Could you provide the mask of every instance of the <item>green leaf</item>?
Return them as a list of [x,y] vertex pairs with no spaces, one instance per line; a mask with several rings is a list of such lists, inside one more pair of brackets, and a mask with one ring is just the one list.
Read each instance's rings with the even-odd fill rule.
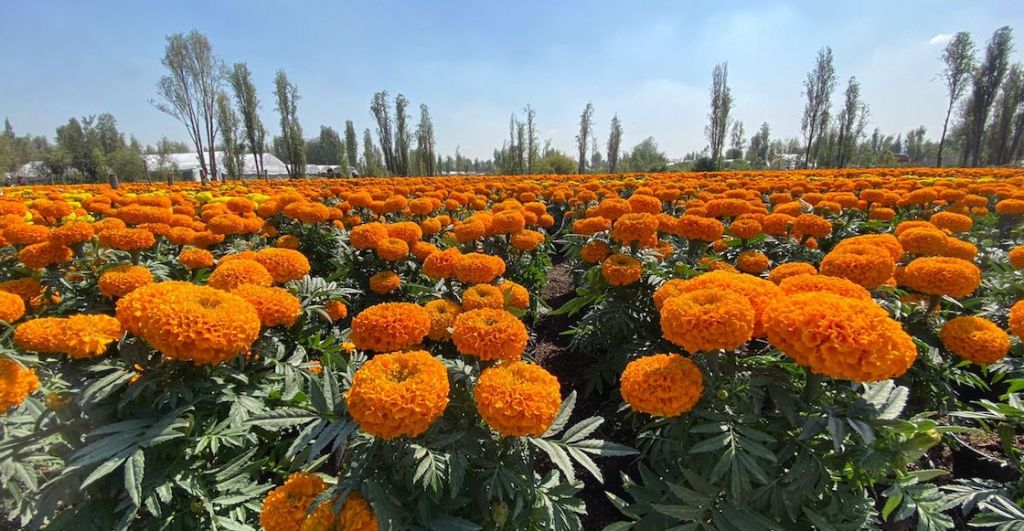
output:
[[706,439],[692,446],[689,451],[691,454],[695,454],[719,450],[720,449],[729,445],[732,438],[732,433],[727,432],[708,439]]
[[142,498],[142,483],[144,478],[145,464],[145,457],[143,449],[138,448],[125,463],[124,468],[124,482],[126,490],[135,507],[140,507]]
[[590,417],[577,423],[567,430],[562,437],[562,441],[569,443],[581,440],[595,431],[605,420],[600,417]]
[[567,424],[571,416],[576,403],[577,395],[576,391],[572,391],[563,401],[555,418],[548,430],[542,436],[542,438],[549,438],[560,432]]
[[253,426],[257,426],[276,431],[285,428],[315,421],[321,418],[316,414],[308,410],[301,408],[282,408],[251,417],[246,421],[246,425]]
[[575,482],[576,478],[573,466],[566,451],[561,447],[545,439],[535,438],[531,438],[527,439],[535,446],[546,453],[551,460],[559,469],[563,474],[568,482]]

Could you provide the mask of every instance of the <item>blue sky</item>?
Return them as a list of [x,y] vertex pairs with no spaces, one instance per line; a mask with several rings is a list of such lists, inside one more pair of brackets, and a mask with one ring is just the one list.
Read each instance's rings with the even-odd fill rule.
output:
[[439,150],[486,158],[507,134],[508,117],[530,103],[536,108],[541,137],[566,150],[572,150],[579,112],[588,101],[594,103],[596,130],[602,147],[613,112],[623,120],[627,148],[651,135],[672,158],[703,147],[711,69],[715,63],[728,60],[735,118],[744,122],[748,135],[764,120],[778,136],[798,135],[802,103],[801,84],[820,46],[832,45],[841,89],[849,75],[857,75],[871,114],[871,126],[893,133],[925,124],[931,137],[938,135],[945,106],[938,57],[946,37],[959,29],[970,31],[981,48],[997,26],[1011,25],[1018,43],[1013,59],[1021,62],[1024,48],[1024,8],[1016,1],[759,2],[719,1],[529,1],[494,3],[463,1],[300,2],[240,1],[181,1],[169,3],[51,0],[7,3],[0,27],[5,49],[0,55],[0,115],[8,115],[18,133],[52,134],[70,116],[112,112],[123,130],[150,144],[162,135],[185,140],[184,127],[151,106],[166,34],[194,29],[207,33],[217,54],[226,62],[247,61],[254,72],[265,124],[275,134],[279,128],[271,91],[274,72],[283,67],[300,91],[299,114],[307,137],[316,135],[322,123],[342,129],[347,118],[360,130],[372,125],[368,107],[373,91],[403,92],[416,108],[421,102],[431,106]]

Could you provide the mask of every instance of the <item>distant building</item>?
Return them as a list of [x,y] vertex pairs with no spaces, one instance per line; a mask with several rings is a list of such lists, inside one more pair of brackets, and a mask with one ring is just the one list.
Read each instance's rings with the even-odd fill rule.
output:
[[[169,154],[164,156],[153,154],[144,156],[148,170],[151,174],[169,171],[174,173],[175,180],[200,181],[200,165],[198,155],[194,152]],[[270,153],[264,153],[262,157],[263,166],[266,174],[269,178],[288,178],[287,166],[279,159]],[[242,177],[249,179],[260,177],[256,173],[256,165],[254,157],[251,153],[244,155]],[[224,153],[220,151],[215,152],[218,170],[223,175],[225,174]]]

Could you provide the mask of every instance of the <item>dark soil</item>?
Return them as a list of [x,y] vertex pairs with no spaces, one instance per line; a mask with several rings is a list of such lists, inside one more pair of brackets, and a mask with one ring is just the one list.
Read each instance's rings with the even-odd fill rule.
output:
[[[571,337],[562,333],[570,328],[577,318],[561,315],[557,316],[546,316],[537,321],[533,329],[535,345],[532,350],[537,362],[558,377],[565,396],[575,389],[578,399],[569,425],[591,416],[602,414],[602,410],[609,406],[609,397],[597,394],[584,395],[582,370],[586,363],[591,363],[590,357],[569,351]],[[584,470],[577,467],[577,476],[584,481],[584,488],[580,495],[586,506],[586,513],[581,516],[584,530],[599,530],[610,524],[623,519],[622,515],[605,495],[605,491],[613,492],[620,497],[624,496],[621,477],[623,472],[632,475],[637,461],[631,457],[595,457],[605,480],[603,485],[599,483]],[[549,279],[543,290],[543,298],[546,304],[553,309],[559,308],[574,297],[574,284],[571,271],[567,264],[561,263],[549,269]],[[606,422],[593,436],[629,445],[633,442],[625,439],[610,414],[605,413]]]

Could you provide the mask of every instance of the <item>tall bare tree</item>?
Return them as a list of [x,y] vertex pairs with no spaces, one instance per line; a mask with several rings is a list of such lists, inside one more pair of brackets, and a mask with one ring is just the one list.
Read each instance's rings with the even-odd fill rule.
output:
[[801,128],[805,142],[805,150],[804,167],[809,167],[814,154],[815,142],[819,136],[827,131],[830,118],[831,95],[835,87],[836,77],[833,61],[833,55],[830,47],[825,47],[818,51],[815,67],[808,75],[804,83],[804,92],[806,100],[805,107],[801,123]]
[[1014,64],[1009,68],[999,96],[994,105],[995,108],[988,138],[988,158],[991,163],[998,165],[1003,165],[1011,162],[1017,149],[1021,133],[1018,127],[1014,127],[1024,116],[1024,72],[1020,64]]
[[962,163],[977,166],[982,162],[983,141],[989,114],[1009,65],[1009,56],[1012,49],[1012,29],[1006,26],[995,31],[987,46],[984,59],[973,78],[972,91],[965,108],[964,124],[966,145],[962,157]]
[[617,173],[623,130],[616,113],[611,120],[608,140],[607,145],[607,157],[609,168],[609,173]]
[[157,93],[161,100],[152,103],[160,110],[174,117],[185,124],[198,154],[203,182],[207,182],[208,176],[217,174],[217,166],[214,154],[217,134],[216,119],[216,100],[223,78],[223,65],[213,54],[209,41],[205,35],[194,30],[186,34],[173,34],[166,37],[167,41],[162,62],[169,72],[157,82]]
[[950,117],[955,104],[961,99],[970,83],[971,77],[976,67],[975,46],[969,32],[960,31],[952,38],[945,48],[941,56],[944,66],[942,77],[946,86],[948,98],[948,104],[942,132],[939,140],[936,165],[941,168],[944,146]]
[[536,128],[536,111],[528,103],[524,110],[526,118],[526,140],[527,144],[526,148],[527,160],[526,168],[528,173],[534,173],[535,169],[535,165],[538,157],[538,140]]
[[844,96],[844,104],[838,118],[838,131],[836,141],[836,166],[843,169],[850,161],[856,149],[857,141],[862,135],[867,122],[867,106],[860,98],[860,84],[855,78],[850,76]]
[[395,146],[392,128],[392,122],[389,97],[387,90],[374,93],[371,102],[371,113],[376,120],[378,141],[382,154],[385,167],[392,175],[397,174],[397,166],[395,158]]
[[709,122],[705,129],[709,144],[711,158],[716,169],[720,168],[722,158],[723,148],[730,123],[730,113],[732,105],[731,91],[728,85],[728,63],[719,63],[713,68],[712,77],[710,108],[708,116]]
[[232,107],[229,98],[225,93],[221,92],[217,99],[217,121],[222,137],[224,169],[230,179],[240,179],[244,169],[244,144],[239,117]]
[[234,93],[236,105],[240,114],[246,140],[248,141],[248,147],[254,158],[255,170],[258,176],[265,176],[263,155],[266,150],[266,131],[259,115],[260,104],[250,70],[245,62],[240,62],[233,65],[228,74],[228,79]]
[[586,155],[589,144],[589,138],[592,133],[593,117],[594,109],[592,103],[587,103],[581,114],[579,124],[580,130],[576,138],[578,153],[578,162],[577,173],[581,174],[585,173],[586,167]]
[[411,144],[411,135],[408,124],[409,118],[407,108],[409,103],[403,94],[398,94],[395,99],[395,159],[397,174],[405,176],[409,175],[410,166],[409,155]]
[[426,104],[420,104],[420,120],[416,132],[416,154],[418,161],[418,165],[424,175],[431,176],[436,175],[436,145],[435,141],[432,121]]
[[287,168],[291,178],[297,178],[303,175],[305,171],[306,161],[305,142],[297,114],[297,102],[299,98],[297,87],[288,80],[286,73],[282,70],[278,70],[275,79],[275,95],[277,99],[277,109],[280,114],[280,120],[282,133],[281,138],[283,142]]

